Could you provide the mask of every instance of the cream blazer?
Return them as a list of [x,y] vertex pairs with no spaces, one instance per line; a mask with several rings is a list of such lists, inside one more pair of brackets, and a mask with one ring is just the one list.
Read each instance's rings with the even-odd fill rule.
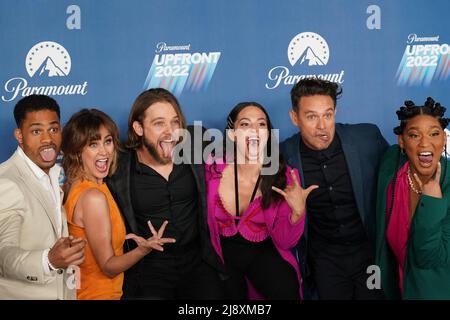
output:
[[[0,299],[44,299],[48,300],[63,299],[76,299],[76,292],[70,282],[74,276],[65,271],[51,271],[50,275],[44,274],[42,258],[44,250],[52,247],[57,240],[57,229],[51,195],[43,189],[38,180],[26,163],[23,158],[18,155],[16,151],[10,159],[0,165]],[[68,236],[67,222],[64,210],[62,208],[62,236]]]

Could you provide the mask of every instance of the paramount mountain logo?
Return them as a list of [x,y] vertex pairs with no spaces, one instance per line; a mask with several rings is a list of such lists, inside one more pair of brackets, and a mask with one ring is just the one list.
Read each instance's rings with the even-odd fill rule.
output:
[[306,61],[308,61],[308,64],[309,66],[314,65],[325,65],[325,64],[314,52],[309,46],[302,55],[300,64],[302,64]]
[[61,45],[55,42],[46,41],[37,44],[30,49],[26,57],[26,69],[30,77],[33,77],[37,72],[39,76],[55,77],[56,76],[66,76],[70,73],[71,67],[71,58],[67,50]]
[[57,79],[68,76],[71,70],[72,64],[71,58],[69,53],[64,46],[56,42],[50,41],[44,41],[38,43],[31,48],[28,52],[25,59],[25,68],[30,78],[48,79],[49,85],[43,86],[29,86],[27,78],[21,77],[14,77],[5,82],[4,87],[6,94],[2,95],[2,101],[9,102],[14,100],[19,96],[24,97],[33,94],[43,94],[52,96],[69,95],[87,95],[87,81],[81,84],[65,84],[61,85]]
[[66,74],[58,67],[56,65],[53,60],[49,57],[47,57],[47,58],[43,63],[39,69],[39,75],[41,76],[44,74],[49,77],[58,76],[66,76]]
[[322,73],[330,58],[330,51],[327,41],[320,35],[313,32],[302,32],[293,37],[288,46],[287,51],[288,60],[291,66],[302,70],[303,74],[296,75],[292,75],[291,71],[288,67],[279,65],[272,68],[268,71],[268,82],[264,85],[268,89],[275,89],[282,84],[292,86],[300,80],[306,78],[318,78],[343,84],[344,69],[336,73]]
[[294,37],[291,41],[288,47],[288,57],[291,64],[293,67],[299,59],[301,64],[307,62],[308,66],[313,66],[317,65],[322,66],[327,64],[329,59],[329,48],[327,43],[324,38],[319,35],[315,33],[309,32],[303,32]]

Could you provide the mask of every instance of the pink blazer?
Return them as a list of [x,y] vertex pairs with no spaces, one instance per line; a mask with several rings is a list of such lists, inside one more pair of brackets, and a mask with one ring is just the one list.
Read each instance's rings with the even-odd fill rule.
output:
[[[270,206],[269,208],[262,210],[269,235],[282,258],[292,265],[296,272],[299,283],[300,293],[300,297],[302,297],[300,269],[298,262],[291,249],[295,247],[304,231],[305,218],[304,217],[294,224],[290,222],[291,210],[286,201],[281,201],[278,203]],[[205,170],[208,206],[208,222],[212,245],[224,264],[220,238],[219,227],[215,216],[215,212],[221,204],[217,202],[218,187],[220,183],[221,173],[225,168],[227,164],[216,164],[216,168],[210,164],[206,164]],[[239,232],[247,239],[256,238],[250,232],[248,228],[239,228]],[[293,183],[290,173],[291,168],[288,166],[285,172],[288,186]],[[261,298],[249,283],[250,287],[249,294],[250,298]],[[300,181],[298,170],[294,169],[298,181]]]

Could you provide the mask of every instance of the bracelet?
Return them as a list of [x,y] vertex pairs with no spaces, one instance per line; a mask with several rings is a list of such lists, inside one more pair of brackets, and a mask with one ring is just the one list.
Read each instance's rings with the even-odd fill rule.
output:
[[48,254],[50,249],[49,250],[45,252],[45,258],[51,271],[56,271],[60,268],[55,268],[51,263],[48,258]]

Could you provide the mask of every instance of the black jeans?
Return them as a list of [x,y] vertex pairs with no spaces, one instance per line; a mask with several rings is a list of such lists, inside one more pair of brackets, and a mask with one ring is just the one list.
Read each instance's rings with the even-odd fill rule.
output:
[[272,300],[299,300],[299,285],[295,268],[282,258],[273,243],[270,237],[262,242],[255,243],[245,240],[239,233],[232,237],[221,237],[221,241],[225,265],[228,273],[230,277],[225,282],[226,298],[234,300],[244,300],[248,299],[248,294],[246,278],[250,281],[253,286],[264,298]]
[[136,269],[125,276],[124,291],[123,299],[170,300],[216,300],[224,298],[224,286],[223,282],[219,277],[217,271],[202,260],[200,249],[176,254],[169,254],[162,259],[153,259],[149,257],[144,258]]
[[310,241],[308,256],[308,262],[311,269],[312,277],[314,281],[319,295],[319,299],[328,300],[374,300],[383,298],[382,291],[376,289],[370,290],[367,286],[367,280],[370,275],[366,273],[368,266],[374,264],[372,253],[372,249],[368,242],[345,245]]

